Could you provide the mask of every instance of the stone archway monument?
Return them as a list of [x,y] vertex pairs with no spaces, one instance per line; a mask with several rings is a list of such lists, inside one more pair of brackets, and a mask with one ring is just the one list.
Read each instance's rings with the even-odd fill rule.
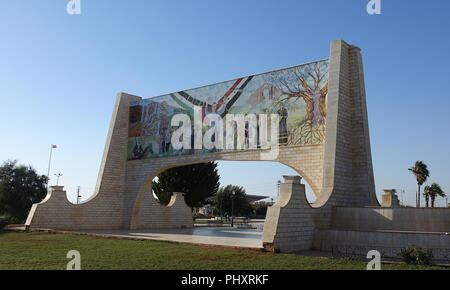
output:
[[[278,202],[269,209],[262,239],[266,247],[290,251],[311,248],[315,228],[328,228],[331,223],[331,209],[335,206],[357,206],[378,205],[375,193],[369,135],[362,59],[359,48],[338,40],[331,43],[330,55],[327,59],[233,80],[147,99],[123,93],[117,95],[94,195],[87,201],[79,205],[69,204],[61,187],[52,187],[44,201],[33,206],[27,221],[27,227],[72,230],[118,229],[142,229],[192,227],[190,213],[180,194],[174,196],[169,207],[162,206],[152,197],[151,180],[167,168],[215,160],[256,161],[270,161],[283,163],[298,172],[299,177],[285,177]],[[316,201],[311,205],[307,202],[301,178],[307,181],[316,196]]]

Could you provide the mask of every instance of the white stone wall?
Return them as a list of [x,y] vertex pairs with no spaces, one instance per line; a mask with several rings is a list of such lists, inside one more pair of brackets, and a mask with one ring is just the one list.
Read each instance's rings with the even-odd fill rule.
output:
[[401,250],[412,246],[432,250],[433,257],[435,261],[441,261],[447,264],[450,259],[450,235],[443,233],[405,232],[379,231],[358,231],[327,229],[316,229],[314,233],[313,249],[330,252],[336,256],[343,256],[347,257],[358,256],[364,259],[370,250],[376,250],[380,252],[382,261],[387,258],[401,258],[399,254]]
[[[282,163],[294,169],[311,187],[318,199],[311,207],[307,204],[302,185],[289,185],[296,192],[284,208],[269,210],[278,223],[273,232],[272,247],[285,251],[294,251],[311,247],[315,228],[329,228],[331,224],[332,207],[336,205],[347,206],[378,205],[375,194],[373,178],[361,55],[358,48],[339,40],[331,43],[329,63],[329,90],[327,98],[327,113],[325,143],[317,145],[281,147],[279,156],[272,161]],[[151,181],[159,173],[171,167],[215,160],[261,161],[260,150],[252,150],[203,154],[185,156],[126,161],[129,118],[129,104],[141,98],[120,92],[115,105],[97,183],[95,194],[89,201],[79,205],[72,205],[65,201],[51,199],[32,208],[27,224],[31,227],[57,228],[69,230],[92,229],[133,229],[176,227],[186,225],[186,217],[180,215],[178,205],[166,208],[156,203],[151,193]]]
[[450,208],[416,208],[394,207],[390,208],[378,207],[334,207],[332,217],[332,228],[335,229],[361,231],[375,231],[379,230],[402,231],[435,232],[446,232],[450,233]]

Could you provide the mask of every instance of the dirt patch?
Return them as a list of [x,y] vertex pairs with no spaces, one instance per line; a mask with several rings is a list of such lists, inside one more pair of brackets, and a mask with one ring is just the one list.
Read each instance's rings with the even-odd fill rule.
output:
[[212,257],[201,257],[203,258],[199,258],[199,260],[205,261],[216,262],[214,261],[224,260],[222,259]]
[[33,239],[29,240],[13,239],[7,239],[9,240],[4,240],[0,241],[0,243],[27,243],[44,242],[57,243],[62,242],[57,240],[43,239]]

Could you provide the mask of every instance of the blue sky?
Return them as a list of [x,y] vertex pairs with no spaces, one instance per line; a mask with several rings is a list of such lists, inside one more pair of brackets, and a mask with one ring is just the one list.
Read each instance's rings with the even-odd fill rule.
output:
[[[33,166],[42,174],[46,174],[50,143],[57,144],[51,173],[63,172],[60,182],[66,186],[70,200],[75,200],[76,185],[81,185],[83,199],[93,192],[116,94],[122,90],[145,98],[329,57],[329,42],[338,38],[361,47],[363,56],[376,188],[378,195],[385,188],[405,189],[404,201],[413,205],[416,188],[415,180],[407,169],[417,160],[425,160],[431,172],[430,181],[440,183],[444,190],[450,193],[450,136],[448,132],[450,96],[448,85],[450,61],[450,1],[402,1],[382,0],[382,15],[367,15],[365,8],[368,0],[327,1],[323,0],[294,1],[228,0],[157,1],[81,0],[81,15],[67,15],[66,8],[67,0],[0,0],[0,134],[0,162],[10,158]],[[232,183],[247,186],[249,193],[276,195],[276,182],[282,174],[292,174],[291,170],[281,165],[266,163],[236,163],[224,162],[219,165],[223,184]]]

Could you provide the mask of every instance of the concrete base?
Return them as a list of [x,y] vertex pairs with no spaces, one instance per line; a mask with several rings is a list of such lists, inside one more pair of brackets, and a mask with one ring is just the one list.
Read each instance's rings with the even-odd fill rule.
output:
[[401,258],[399,255],[400,251],[406,247],[413,246],[432,250],[434,261],[450,262],[450,236],[445,233],[415,232],[383,231],[352,231],[328,229],[328,230],[315,230],[314,237],[313,248],[317,250],[330,252],[335,256],[353,257],[354,256],[365,257],[370,250],[376,250],[380,252],[382,258],[392,258],[397,259]]
[[450,208],[417,208],[394,207],[389,208],[377,207],[334,207],[332,211],[332,223],[331,228],[315,229],[312,248],[323,251],[328,251],[338,256],[365,256],[369,250],[378,250],[384,258],[400,258],[399,252],[409,246],[431,249],[435,260],[447,263],[450,261]]
[[450,232],[450,208],[418,208],[394,207],[390,208],[376,207],[333,207],[332,222],[331,228],[339,230],[362,231],[376,231],[380,230],[389,231],[430,232]]

